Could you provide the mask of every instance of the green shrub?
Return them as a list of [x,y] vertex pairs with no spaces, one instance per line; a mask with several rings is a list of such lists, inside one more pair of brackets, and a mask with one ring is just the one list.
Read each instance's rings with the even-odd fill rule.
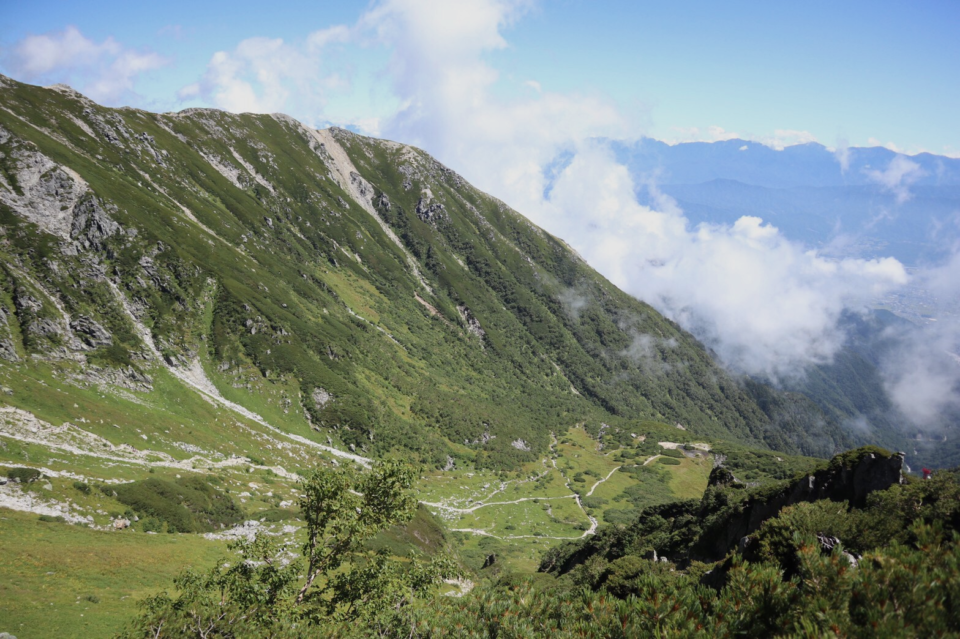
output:
[[22,483],[31,483],[39,480],[42,476],[42,472],[34,468],[18,467],[16,468],[12,468],[7,471],[7,477],[12,480]]
[[604,512],[603,518],[605,522],[612,524],[628,525],[634,522],[637,518],[640,512],[638,509],[629,508],[627,509],[609,509]]
[[662,449],[660,452],[661,455],[673,458],[679,459],[684,457],[683,453],[678,449]]
[[657,463],[664,465],[679,465],[682,463],[678,459],[671,457],[661,457],[657,459]]
[[73,487],[77,490],[87,495],[91,494],[91,487],[87,484],[83,482],[78,481],[73,482]]
[[298,511],[290,509],[274,508],[268,508],[253,515],[253,519],[273,523],[284,521],[293,520],[298,517]]
[[586,508],[594,509],[599,508],[606,504],[607,500],[602,497],[593,495],[582,498],[581,503]]
[[38,519],[42,522],[61,523],[65,523],[66,521],[64,517],[60,516],[40,515]]
[[155,478],[115,486],[114,490],[119,501],[141,516],[140,529],[158,532],[206,532],[237,523],[243,519],[243,513],[230,497],[197,476],[189,476],[173,482]]

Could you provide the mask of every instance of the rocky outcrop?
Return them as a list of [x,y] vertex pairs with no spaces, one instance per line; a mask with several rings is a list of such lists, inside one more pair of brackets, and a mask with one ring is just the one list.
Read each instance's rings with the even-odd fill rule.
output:
[[323,407],[333,399],[333,396],[327,391],[320,387],[316,387],[311,395],[315,405],[318,409]]
[[464,305],[459,305],[457,309],[469,333],[483,340],[486,335],[486,333],[477,319],[473,315],[468,307]]
[[101,202],[95,198],[87,198],[78,204],[74,210],[70,236],[74,241],[74,246],[76,250],[102,249],[104,240],[122,231],[121,226],[110,217]]
[[92,319],[86,316],[79,316],[70,322],[70,327],[85,347],[92,349],[112,345],[113,341],[111,334],[102,326]]
[[[865,506],[869,494],[904,482],[902,472],[904,457],[902,453],[890,454],[877,448],[863,448],[834,458],[828,467],[787,484],[752,492],[740,502],[715,508],[710,501],[711,487],[705,495],[701,515],[708,523],[693,549],[693,555],[704,560],[713,561],[721,559],[743,539],[759,529],[763,522],[777,515],[783,508],[802,502],[812,502],[825,499],[838,502],[849,502],[851,507],[857,508]],[[733,485],[736,481],[730,473],[721,478],[722,469],[715,469],[710,475],[717,487]],[[724,479],[733,481],[725,484]]]
[[443,204],[431,201],[432,198],[427,194],[419,199],[415,209],[418,218],[424,222],[435,226],[438,222],[447,218],[446,208]]
[[11,183],[0,174],[0,201],[21,217],[37,225],[41,230],[64,239],[68,239],[73,209],[88,190],[87,184],[73,171],[56,163],[41,153],[30,143],[23,141],[0,127],[0,142],[9,158]]
[[17,353],[12,336],[12,332],[9,324],[10,320],[6,308],[0,303],[0,358],[4,359],[11,362],[18,362],[20,358]]

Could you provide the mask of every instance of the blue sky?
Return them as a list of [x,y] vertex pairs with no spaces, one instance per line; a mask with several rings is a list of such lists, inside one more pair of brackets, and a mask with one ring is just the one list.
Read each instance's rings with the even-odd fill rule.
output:
[[[883,143],[910,152],[960,153],[960,37],[960,2],[662,2],[590,2],[579,0],[496,2],[471,0],[449,5],[485,5],[502,14],[494,29],[503,42],[471,51],[499,75],[487,91],[502,100],[522,99],[538,85],[543,92],[591,97],[615,107],[623,120],[617,132],[626,137],[642,134],[667,140],[714,139],[734,134],[780,144],[814,139],[831,147],[842,138],[855,146]],[[379,37],[376,26],[358,29],[358,23],[388,4],[398,11],[417,2],[154,2],[2,2],[0,70],[18,79],[39,83],[66,81],[106,102],[162,110],[202,105],[228,107],[256,106],[181,91],[204,78],[214,53],[235,51],[240,43],[251,38],[281,39],[287,47],[303,49],[312,33],[342,24],[355,31],[345,41],[327,45],[317,55],[316,78],[307,73],[287,85],[297,84],[285,101],[265,103],[315,124],[351,122],[374,133],[386,132],[370,122],[389,118],[408,96],[397,94],[388,64],[396,54],[394,43]],[[30,36],[47,35],[52,47],[70,26],[94,46],[114,42],[113,50],[157,56],[117,71],[119,80],[98,82],[115,53],[107,52],[85,65],[69,59],[39,67],[24,59],[24,41]],[[413,25],[408,37],[431,38]],[[313,82],[309,98],[299,95]]]

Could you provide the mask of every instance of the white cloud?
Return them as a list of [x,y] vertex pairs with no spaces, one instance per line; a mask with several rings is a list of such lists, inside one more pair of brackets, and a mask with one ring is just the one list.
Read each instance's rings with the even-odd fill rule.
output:
[[901,155],[896,155],[885,170],[873,169],[863,169],[868,178],[896,196],[897,202],[902,204],[912,196],[908,188],[927,173],[916,163]]
[[734,139],[745,139],[745,137],[738,133],[725,130],[723,127],[712,125],[702,129],[699,127],[673,127],[671,130],[674,134],[663,139],[664,142],[672,145],[689,142],[711,142],[724,141]]
[[633,183],[626,168],[617,164],[604,147],[589,143],[581,146],[578,153],[558,178],[549,197],[536,212],[536,221],[570,242],[577,251],[619,287],[647,301],[710,344],[730,367],[743,372],[778,377],[793,375],[806,364],[828,362],[845,338],[836,325],[844,309],[860,309],[884,292],[907,283],[906,271],[897,260],[830,259],[787,240],[777,229],[754,217],[742,217],[732,226],[712,225],[691,226],[673,201],[661,195],[654,209],[636,203]]
[[343,27],[314,32],[302,46],[290,45],[283,40],[260,37],[249,38],[240,42],[233,51],[219,51],[212,56],[203,79],[199,82],[183,87],[178,95],[183,100],[200,97],[215,106],[229,111],[267,113],[291,110],[308,119],[315,119],[322,110],[326,92],[344,87],[347,82],[337,73],[323,73],[321,56],[323,47],[346,38]]
[[844,138],[839,138],[835,149],[834,150],[834,156],[840,165],[842,173],[846,173],[849,168],[851,157],[851,152],[848,141]]
[[135,98],[134,89],[136,80],[141,74],[165,66],[169,61],[159,54],[148,51],[137,51],[123,46],[110,36],[98,44],[84,36],[76,27],[68,26],[64,31],[29,36],[16,43],[7,54],[7,62],[13,74],[28,82],[42,81],[68,83],[95,100],[109,104],[115,104],[122,100]]
[[[921,428],[935,429],[943,425],[944,418],[952,412],[954,422],[960,414],[960,317],[945,315],[941,320],[917,327],[891,329],[892,336],[899,340],[898,348],[888,355],[881,364],[889,396],[913,424]],[[960,307],[960,280],[956,277],[960,270],[960,252],[955,251],[950,260],[942,266],[925,270],[917,276],[917,285],[930,292],[935,299]]]

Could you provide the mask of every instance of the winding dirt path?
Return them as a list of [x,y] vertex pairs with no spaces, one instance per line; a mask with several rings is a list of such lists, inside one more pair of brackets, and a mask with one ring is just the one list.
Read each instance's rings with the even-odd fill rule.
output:
[[420,502],[429,507],[433,507],[442,509],[459,514],[470,514],[481,508],[492,506],[517,504],[522,502],[531,501],[546,501],[562,499],[572,499],[576,497],[575,495],[566,495],[555,497],[533,497],[521,498],[512,501],[490,502],[485,502],[479,503],[469,508],[459,508],[446,505],[441,503],[427,502]]
[[586,495],[587,497],[591,496],[596,488],[601,484],[608,480],[613,474],[619,470],[623,466],[617,466],[612,470],[603,478],[599,480],[594,484]]

